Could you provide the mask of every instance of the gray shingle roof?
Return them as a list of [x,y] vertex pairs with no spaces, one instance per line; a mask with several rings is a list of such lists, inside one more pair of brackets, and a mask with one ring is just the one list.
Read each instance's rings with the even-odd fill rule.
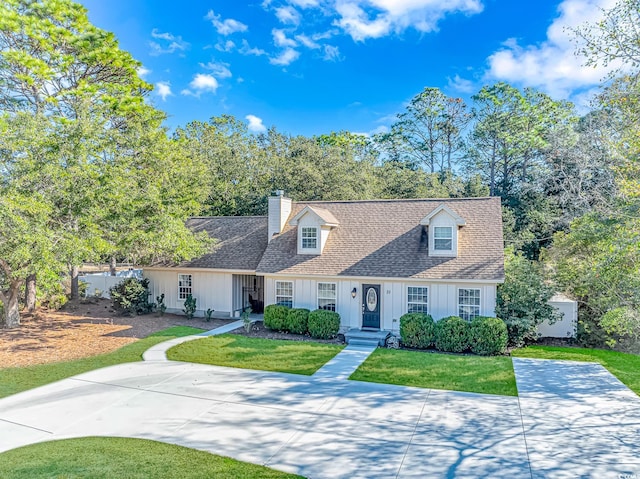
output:
[[187,226],[195,231],[206,231],[209,236],[218,240],[210,253],[190,261],[186,261],[174,266],[178,267],[223,269],[255,271],[262,257],[267,245],[268,227],[268,220],[266,216],[259,217],[200,217],[188,219]]
[[[502,280],[504,276],[503,240],[500,198],[472,198],[474,199],[384,200],[332,202],[293,202],[291,218],[306,206],[327,209],[339,222],[339,226],[332,230],[321,255],[297,255],[296,227],[288,226],[269,243],[257,268],[258,273],[275,273],[313,275],[393,277],[401,278]],[[460,228],[458,256],[454,258],[429,256],[420,221],[443,202],[466,221],[466,225]]]

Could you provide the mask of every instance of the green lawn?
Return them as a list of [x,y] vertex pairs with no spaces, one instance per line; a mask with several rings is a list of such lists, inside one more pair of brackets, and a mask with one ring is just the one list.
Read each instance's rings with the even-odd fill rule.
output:
[[33,479],[56,478],[72,479],[81,478],[103,479],[124,478],[130,479],[165,478],[169,479],[232,478],[236,479],[271,478],[298,478],[302,477],[273,470],[266,467],[242,462],[208,453],[179,446],[141,439],[101,437],[89,437],[40,443],[16,449],[0,454],[0,476],[4,479]]
[[343,349],[343,346],[338,345],[299,341],[290,341],[250,338],[239,335],[226,334],[192,341],[175,346],[167,351],[167,358],[174,360],[232,367],[272,371],[307,375],[311,375]]
[[355,380],[429,388],[513,396],[517,396],[517,392],[511,357],[492,357],[468,356],[401,350],[384,349],[378,348],[349,378]]
[[512,356],[516,357],[565,360],[595,362],[600,363],[621,381],[637,394],[640,395],[640,356],[608,350],[544,346],[531,346],[519,349],[512,351]]
[[125,346],[111,353],[70,361],[25,367],[10,368],[0,369],[0,398],[79,374],[96,369],[122,363],[140,361],[142,357],[142,353],[155,344],[177,337],[200,333],[203,330],[189,327],[179,326],[159,331],[145,338]]

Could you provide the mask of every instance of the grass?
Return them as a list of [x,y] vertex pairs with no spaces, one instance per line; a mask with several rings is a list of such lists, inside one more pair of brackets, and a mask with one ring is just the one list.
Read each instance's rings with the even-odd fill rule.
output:
[[41,443],[19,448],[0,454],[0,476],[4,479],[85,478],[100,479],[123,478],[131,479],[166,478],[196,479],[209,477],[224,478],[249,479],[257,478],[270,479],[300,478],[300,477],[264,467],[179,446],[141,439],[102,437],[89,437],[78,439],[70,439]]
[[640,356],[631,354],[608,350],[580,348],[557,347],[547,346],[530,346],[512,351],[512,356],[516,357],[546,359],[568,360],[577,361],[596,362],[601,364],[622,382],[637,394],[640,395]]
[[513,396],[517,396],[517,392],[511,357],[489,357],[456,355],[378,348],[349,378],[354,380],[438,389]]
[[305,375],[311,375],[343,349],[343,346],[300,341],[290,341],[250,338],[238,335],[227,334],[192,341],[175,346],[167,351],[167,358],[175,360],[223,366],[281,372]]
[[0,398],[14,394],[92,370],[122,363],[140,361],[142,357],[142,353],[152,346],[159,343],[175,337],[185,336],[202,332],[202,330],[190,327],[178,326],[160,331],[110,353],[69,361],[32,366],[0,369]]

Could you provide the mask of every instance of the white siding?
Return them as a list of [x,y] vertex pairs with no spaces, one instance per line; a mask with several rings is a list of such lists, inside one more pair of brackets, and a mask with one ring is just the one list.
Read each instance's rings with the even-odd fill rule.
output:
[[[458,253],[458,227],[454,218],[453,218],[445,211],[441,211],[432,218],[429,223],[429,255],[434,256],[448,256],[455,257]],[[435,250],[434,244],[435,232],[435,227],[450,227],[452,230],[452,251],[440,250]]]
[[150,280],[150,288],[151,296],[150,300],[155,301],[158,295],[165,293],[165,303],[169,312],[181,313],[183,308],[183,301],[178,299],[178,274],[192,274],[192,293],[197,301],[197,315],[202,316],[209,307],[217,312],[225,312],[230,313],[232,309],[232,274],[220,272],[199,272],[186,269],[176,269],[171,271],[157,270],[144,270],[144,276]]
[[[328,278],[270,277],[266,276],[265,281],[265,305],[275,304],[275,281],[292,281],[294,285],[294,307],[313,310],[317,308],[317,282],[336,282],[337,299],[336,312],[340,314],[343,330],[361,327],[362,284],[380,284],[381,329],[395,331],[399,329],[399,318],[407,312],[407,286],[427,287],[429,296],[429,313],[437,320],[447,316],[458,314],[458,288],[472,288],[481,290],[481,314],[491,316],[495,314],[496,285],[492,283],[440,283],[421,281],[363,279],[343,278]],[[351,297],[352,288],[356,288],[356,298]]]

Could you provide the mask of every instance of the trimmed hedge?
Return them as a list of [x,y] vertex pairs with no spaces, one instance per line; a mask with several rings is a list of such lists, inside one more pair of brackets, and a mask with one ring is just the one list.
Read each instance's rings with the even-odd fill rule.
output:
[[289,309],[286,319],[286,329],[290,332],[296,334],[306,334],[308,330],[308,318],[310,311],[307,309],[298,308],[296,309]]
[[507,326],[503,320],[493,317],[484,317],[480,316],[473,319],[469,326],[470,347],[472,352],[481,355],[493,355],[504,354],[508,342]]
[[435,340],[435,323],[431,315],[424,313],[406,313],[400,317],[400,335],[402,343],[406,346],[414,348],[425,349],[433,345]]
[[438,350],[448,352],[463,352],[469,348],[469,323],[463,319],[457,316],[450,316],[437,321],[435,328],[435,345]]
[[308,331],[311,337],[322,339],[329,339],[335,337],[338,333],[340,326],[340,315],[335,312],[318,309],[309,313],[308,320]]
[[277,331],[285,331],[287,326],[287,318],[290,308],[282,305],[269,305],[264,308],[264,313],[263,320],[264,326],[270,329]]

